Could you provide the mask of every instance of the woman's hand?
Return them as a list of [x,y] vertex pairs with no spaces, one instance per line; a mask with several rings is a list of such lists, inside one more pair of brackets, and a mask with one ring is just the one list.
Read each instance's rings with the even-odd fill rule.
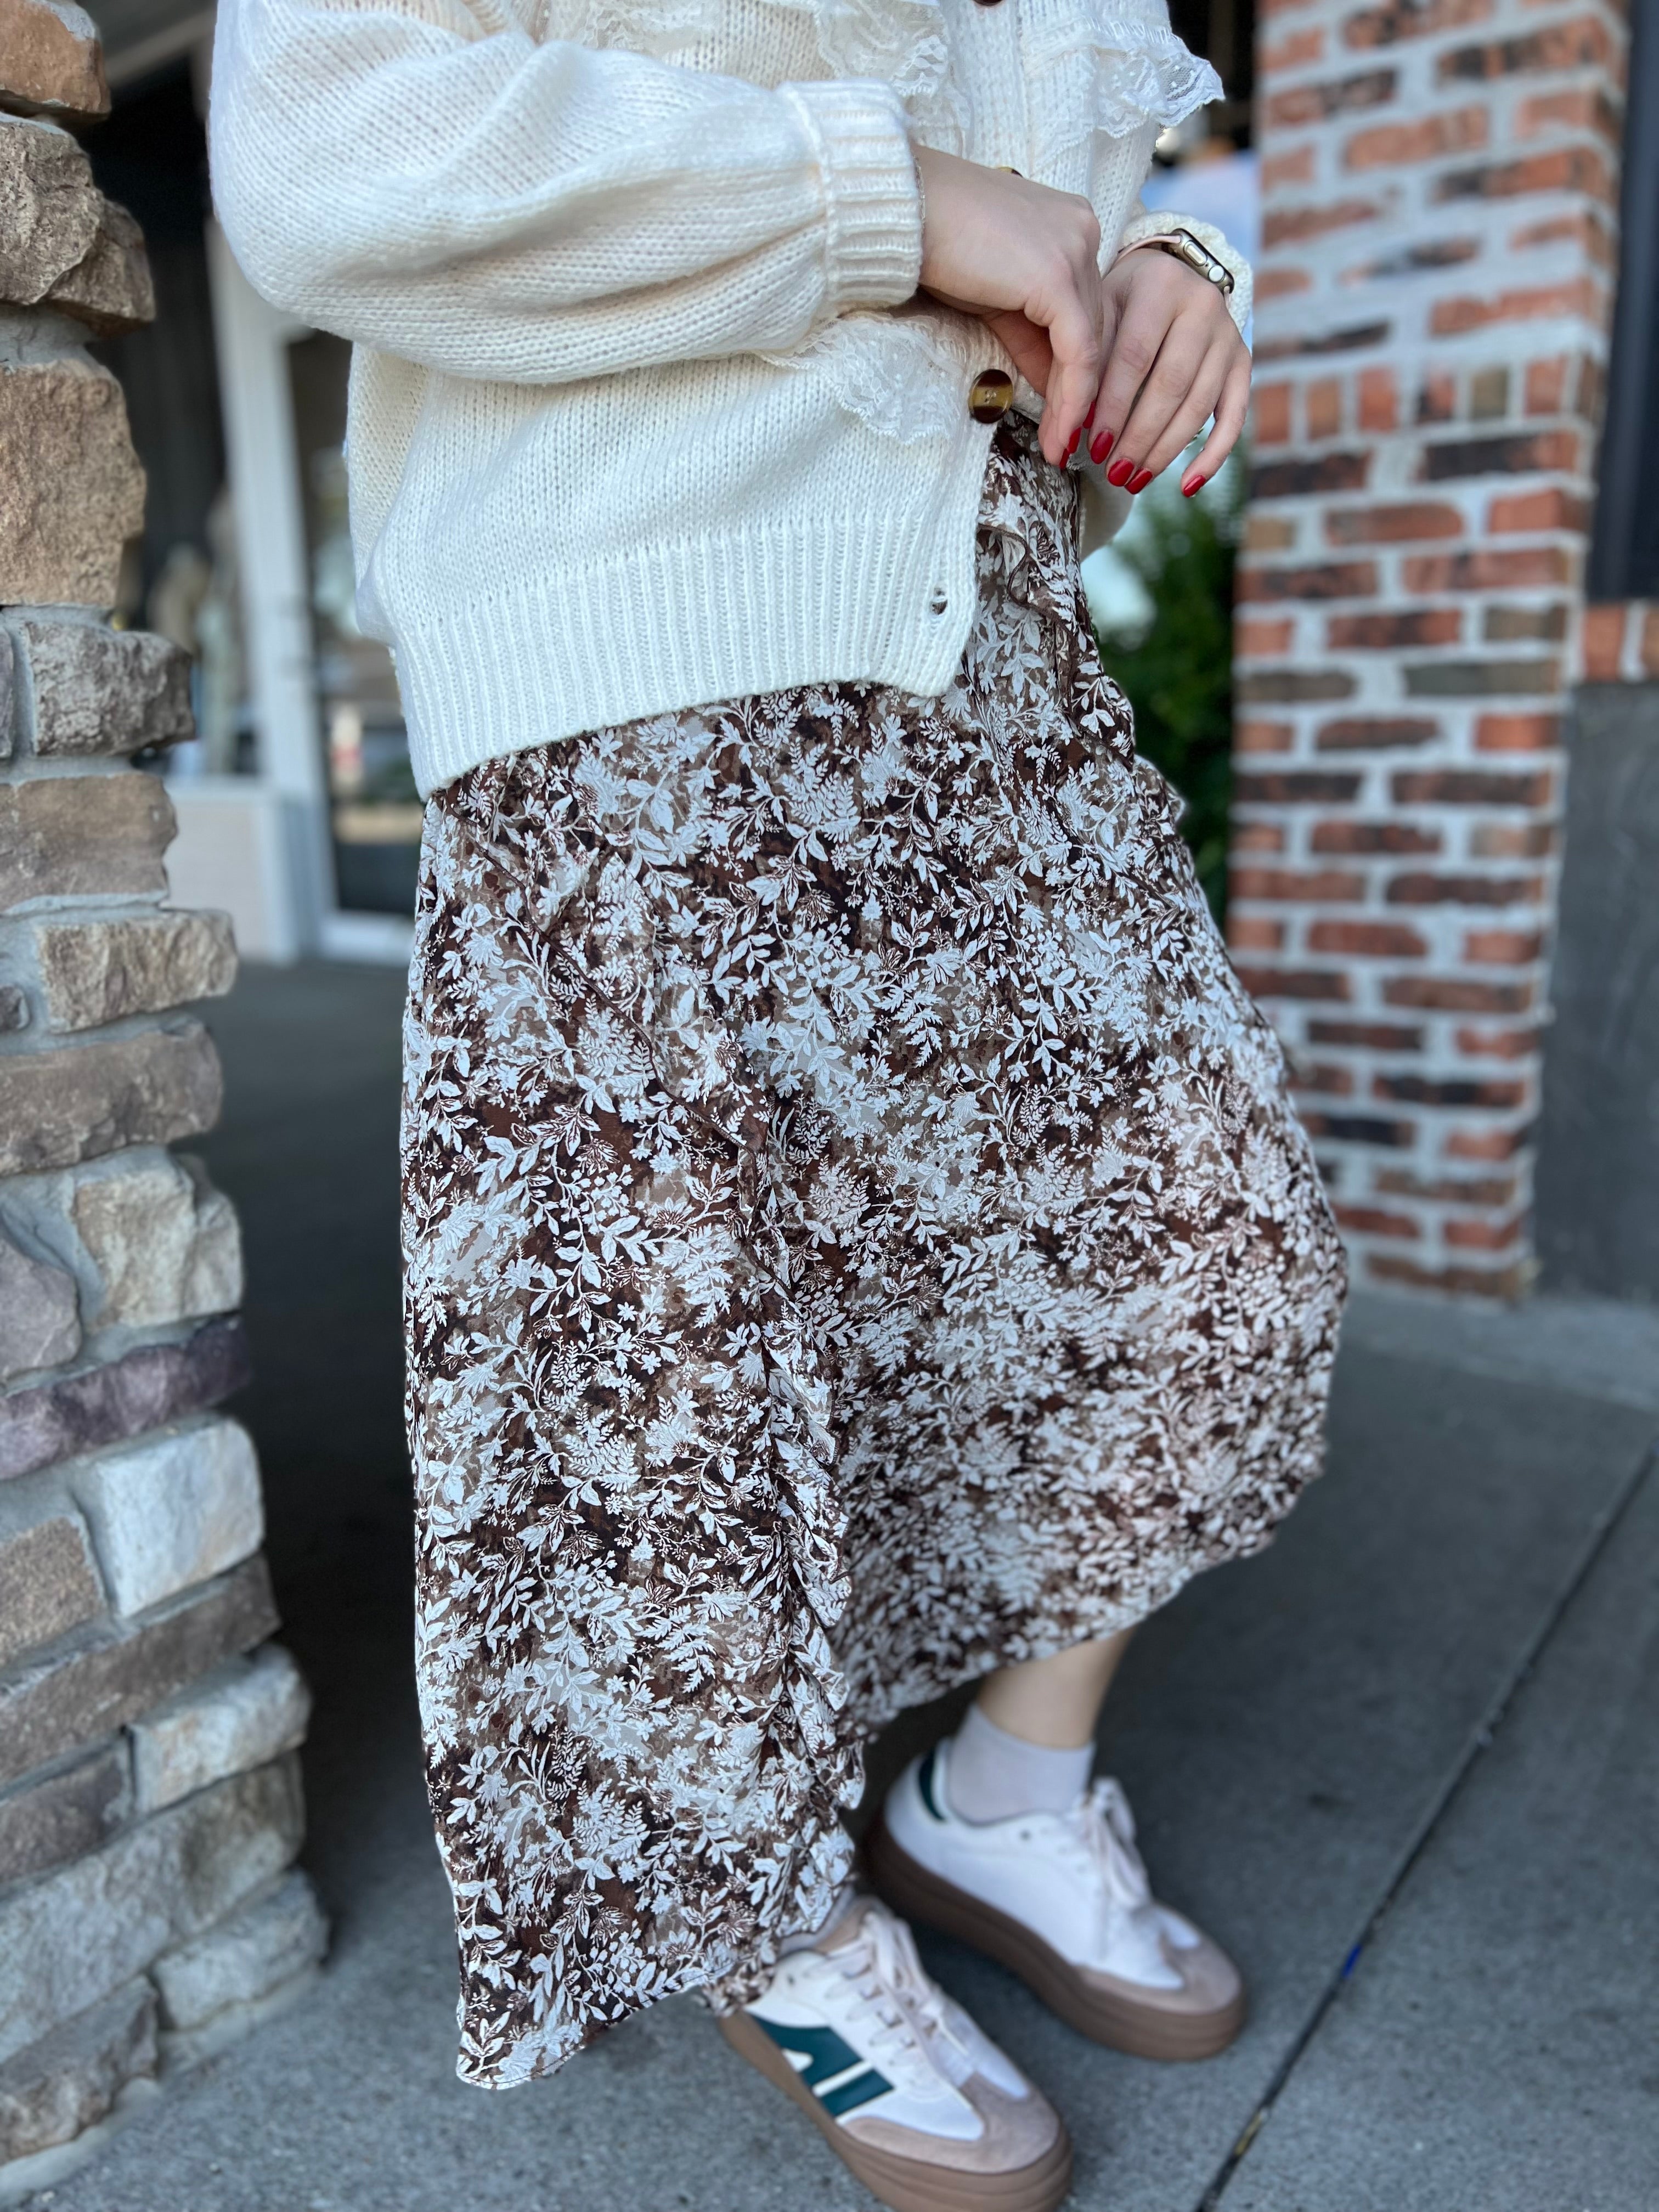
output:
[[1059,465],[1075,447],[1096,398],[1104,366],[1104,298],[1098,270],[1101,229],[1089,201],[924,147],[915,155],[925,199],[921,288],[945,304],[981,317],[1000,340],[1020,371],[1046,398],[1039,441],[1046,458]]
[[1172,463],[1214,416],[1212,433],[1182,481],[1182,489],[1190,497],[1217,473],[1243,428],[1250,387],[1251,358],[1218,286],[1164,252],[1135,248],[1122,255],[1101,280],[1108,336],[1106,362],[1089,430],[1091,456],[1097,464],[1115,453],[1108,479],[1137,493]]
[[1217,287],[1160,251],[1130,252],[1102,276],[1099,224],[1088,200],[927,149],[915,155],[925,199],[921,288],[945,304],[980,317],[998,337],[1024,377],[1045,396],[1039,442],[1047,459],[1060,465],[1089,431],[1095,459],[1117,454],[1108,476],[1138,490],[1195,437],[1213,411],[1216,428],[1182,487],[1194,491],[1218,470],[1243,426],[1250,361]]

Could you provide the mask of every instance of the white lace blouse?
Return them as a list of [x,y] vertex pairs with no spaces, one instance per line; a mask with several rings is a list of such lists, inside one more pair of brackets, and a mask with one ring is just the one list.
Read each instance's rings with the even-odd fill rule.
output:
[[[921,219],[912,142],[1007,166],[1094,201],[1107,252],[1181,219],[1137,210],[1154,136],[1220,91],[1170,31],[1164,0],[221,0],[210,122],[215,193],[228,239],[252,283],[283,308],[356,341],[348,447],[361,620],[395,651],[418,782],[429,792],[488,757],[654,713],[806,682],[867,679],[938,694],[958,666],[973,613],[975,520],[990,430],[967,412],[975,376],[1010,365],[981,323],[915,299]],[[1249,313],[1249,274],[1215,234],[1188,224],[1235,266],[1237,316]]]

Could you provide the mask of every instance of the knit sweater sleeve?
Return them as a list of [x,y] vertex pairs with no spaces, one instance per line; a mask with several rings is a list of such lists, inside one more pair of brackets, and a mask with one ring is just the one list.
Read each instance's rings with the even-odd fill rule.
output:
[[900,100],[882,83],[841,81],[765,88],[631,53],[534,40],[500,0],[221,0],[209,132],[216,207],[233,251],[258,290],[313,325],[459,377],[544,383],[761,349],[787,351],[842,310],[898,304],[915,292],[921,260],[921,197]]

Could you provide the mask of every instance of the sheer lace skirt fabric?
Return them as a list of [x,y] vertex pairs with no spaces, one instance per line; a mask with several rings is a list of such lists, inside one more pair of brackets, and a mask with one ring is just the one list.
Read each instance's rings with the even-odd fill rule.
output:
[[1044,1655],[1143,1618],[1199,1569],[1255,1549],[1316,1469],[1343,1263],[1274,1039],[1237,984],[1203,902],[1161,777],[1135,757],[1127,707],[1102,672],[1079,599],[1073,486],[1017,423],[997,433],[978,531],[981,606],[958,680],[936,701],[860,685],[797,690],[689,710],[485,763],[429,803],[408,1023],[404,1147],[410,1425],[419,1510],[419,1674],[429,1782],[460,1929],[462,2074],[498,2086],[546,2070],[628,2011],[692,1985],[727,1999],[826,1906],[849,1861],[839,1815],[860,1793],[861,1741],[896,1711],[1004,1662]]

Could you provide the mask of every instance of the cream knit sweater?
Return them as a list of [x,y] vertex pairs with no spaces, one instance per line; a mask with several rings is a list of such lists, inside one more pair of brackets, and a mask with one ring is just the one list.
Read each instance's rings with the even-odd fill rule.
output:
[[231,246],[254,285],[282,307],[355,341],[348,448],[360,620],[394,648],[418,784],[428,793],[489,757],[653,713],[812,681],[868,679],[937,695],[958,667],[974,611],[975,510],[991,431],[966,413],[973,377],[1008,362],[978,321],[915,301],[921,218],[913,140],[1091,197],[1108,252],[1176,219],[1136,210],[1154,136],[1220,90],[1169,30],[1165,0],[221,0],[210,134],[216,204]]

